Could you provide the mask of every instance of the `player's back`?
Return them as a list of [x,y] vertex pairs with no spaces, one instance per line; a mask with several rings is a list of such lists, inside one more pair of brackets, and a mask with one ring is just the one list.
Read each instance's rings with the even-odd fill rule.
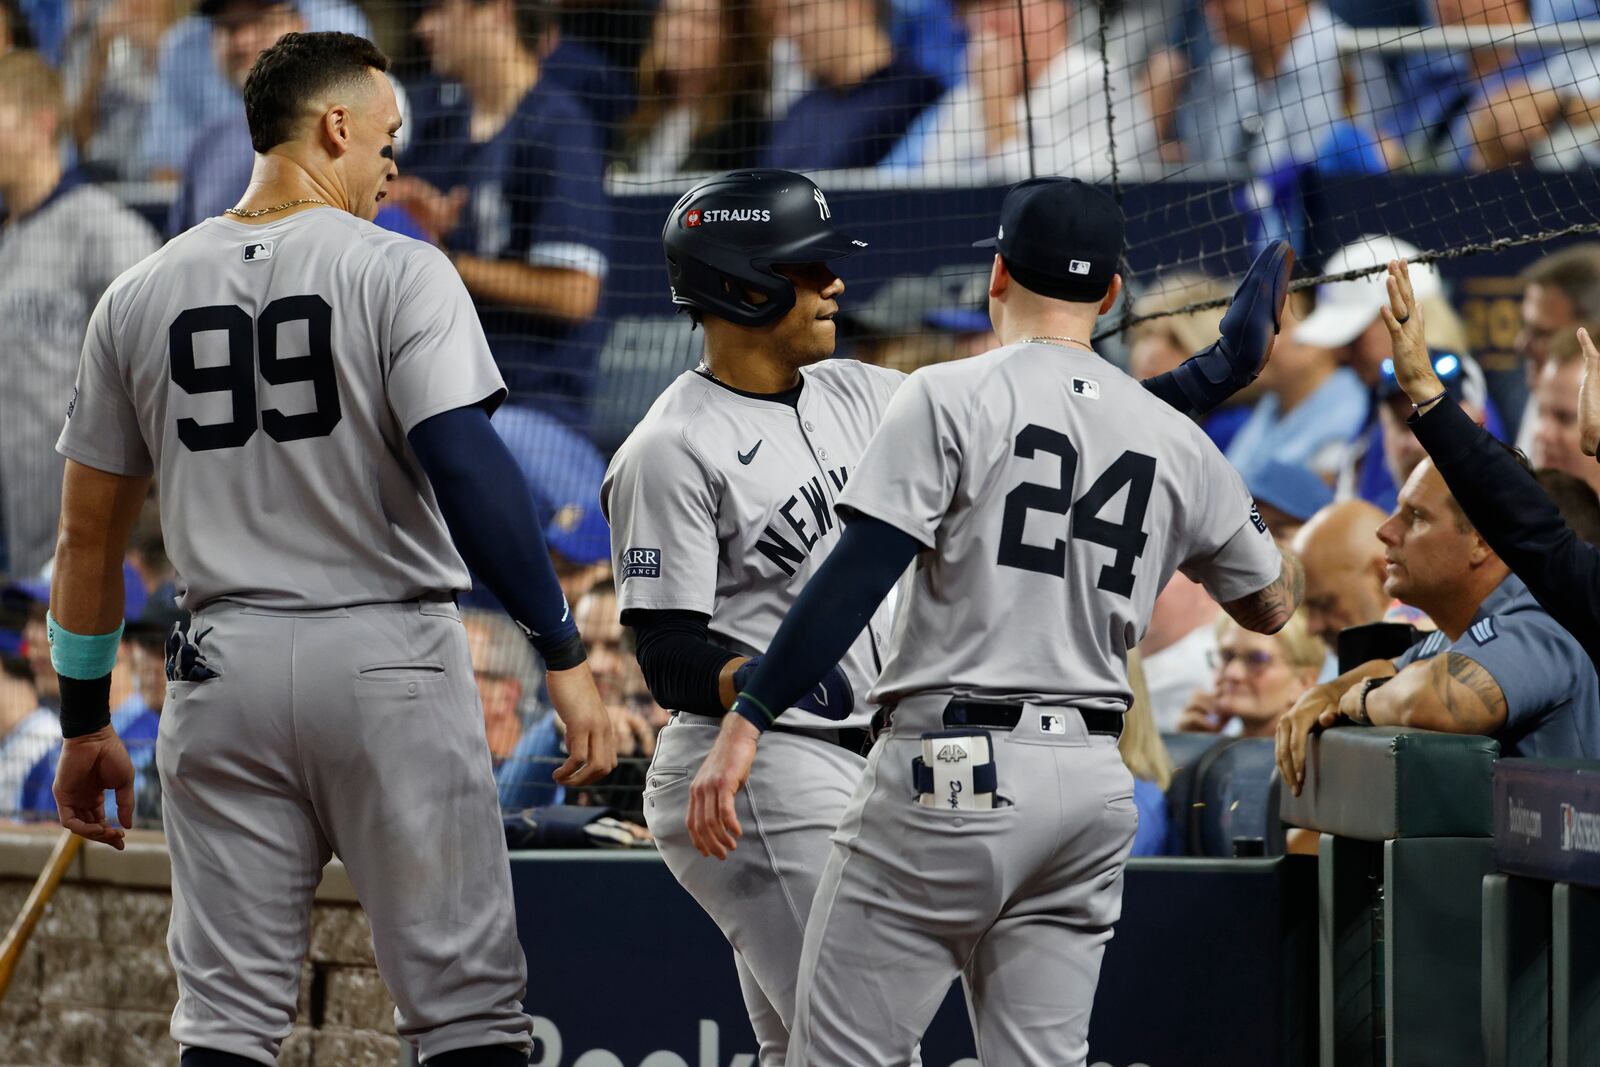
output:
[[424,474],[409,451],[404,434],[432,414],[489,399],[502,389],[465,291],[445,256],[426,244],[389,234],[346,213],[323,207],[257,227],[218,217],[202,223],[120,277],[95,310],[61,450],[81,463],[122,474],[158,473],[164,536],[191,610],[219,597],[279,608],[313,608],[407,599],[466,586],[468,580]]
[[[1156,595],[1174,570],[1185,564],[1223,596],[1243,596],[1267,584],[1252,573],[1239,579],[1249,589],[1233,589],[1211,558],[1243,529],[1263,542],[1252,558],[1278,555],[1239,478],[1196,426],[1093,353],[1050,344],[1021,342],[968,360],[918,370],[901,390],[840,504],[904,529],[933,550],[920,556],[901,604],[888,660],[873,696],[881,701],[929,691],[1120,709],[1129,701],[1125,659],[1147,625]],[[873,461],[880,449],[895,462]]]

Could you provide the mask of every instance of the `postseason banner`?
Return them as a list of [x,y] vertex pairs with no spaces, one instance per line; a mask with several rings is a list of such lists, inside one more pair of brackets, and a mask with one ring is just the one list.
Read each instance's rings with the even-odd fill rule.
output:
[[1495,857],[1498,871],[1554,882],[1564,882],[1600,888],[1600,762],[1568,760],[1502,759],[1494,767]]

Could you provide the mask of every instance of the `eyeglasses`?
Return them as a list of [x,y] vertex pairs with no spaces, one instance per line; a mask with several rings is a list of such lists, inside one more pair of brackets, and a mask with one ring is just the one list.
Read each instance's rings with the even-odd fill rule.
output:
[[1221,649],[1208,653],[1208,664],[1214,670],[1220,672],[1236,661],[1240,661],[1248,672],[1257,673],[1277,662],[1277,656],[1272,652],[1261,650],[1238,652],[1226,649]]

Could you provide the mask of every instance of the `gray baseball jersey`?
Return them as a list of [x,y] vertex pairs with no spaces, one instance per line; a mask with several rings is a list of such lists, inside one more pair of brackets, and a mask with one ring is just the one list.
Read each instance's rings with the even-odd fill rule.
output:
[[470,579],[405,434],[429,416],[503,395],[504,389],[468,293],[447,257],[429,245],[393,234],[343,212],[317,208],[259,227],[215,217],[195,227],[117,279],[95,308],[58,452],[111,474],[141,475],[159,471],[165,544],[181,578],[181,603],[192,611],[220,597],[255,606],[294,609],[409,600],[428,593],[467,589]]
[[[764,651],[801,589],[839,539],[839,524],[833,509],[893,393],[906,376],[849,360],[830,360],[802,370],[803,385],[795,405],[734,391],[696,371],[685,372],[666,389],[615,455],[601,488],[602,506],[610,523],[620,609],[678,609],[708,614],[713,637],[743,656]],[[881,608],[841,663],[855,694],[855,711],[843,723],[791,709],[779,716],[786,725],[863,726],[871,719],[865,696],[881,665],[881,644],[887,637],[890,608]]]
[[1095,354],[1055,345],[1028,342],[917,371],[900,391],[838,505],[842,512],[860,512],[908,532],[931,551],[920,559],[901,598],[889,655],[872,697],[881,702],[919,693],[943,693],[1121,710],[1131,701],[1125,655],[1144,636],[1155,597],[1176,568],[1202,584],[1223,602],[1260,590],[1278,577],[1282,560],[1241,479],[1198,427]]

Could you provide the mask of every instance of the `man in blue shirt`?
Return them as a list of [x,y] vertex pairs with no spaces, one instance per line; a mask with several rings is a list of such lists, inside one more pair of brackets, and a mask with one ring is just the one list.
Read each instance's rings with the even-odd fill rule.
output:
[[780,6],[783,34],[795,43],[804,69],[815,84],[773,126],[762,165],[806,172],[877,165],[901,139],[914,120],[943,95],[943,84],[907,59],[895,56],[889,29],[890,5],[863,0],[810,0]]
[[[156,85],[143,137],[141,160],[153,179],[176,179],[201,130],[240,107],[239,95],[214,56],[212,25],[203,10],[174,23],[161,44]],[[299,10],[310,31],[342,31],[371,39],[372,29],[362,12],[346,0],[301,0]]]
[[418,120],[389,198],[411,210],[427,235],[448,252],[475,301],[492,350],[514,402],[533,404],[581,431],[586,429],[587,409],[604,328],[597,315],[607,263],[611,212],[603,188],[603,157],[599,132],[587,112],[567,91],[540,77],[551,30],[548,16],[540,7],[503,0],[440,0],[425,11],[415,27],[430,53],[434,73],[444,80],[435,100],[413,101]]
[[1600,758],[1600,680],[1583,646],[1539,604],[1470,524],[1431,460],[1418,465],[1401,489],[1398,508],[1377,532],[1386,552],[1385,592],[1426,612],[1439,628],[1395,660],[1375,659],[1309,690],[1280,721],[1277,734],[1278,762],[1285,779],[1297,793],[1303,783],[1306,741],[1313,729],[1349,722],[1492,736],[1505,756]]

